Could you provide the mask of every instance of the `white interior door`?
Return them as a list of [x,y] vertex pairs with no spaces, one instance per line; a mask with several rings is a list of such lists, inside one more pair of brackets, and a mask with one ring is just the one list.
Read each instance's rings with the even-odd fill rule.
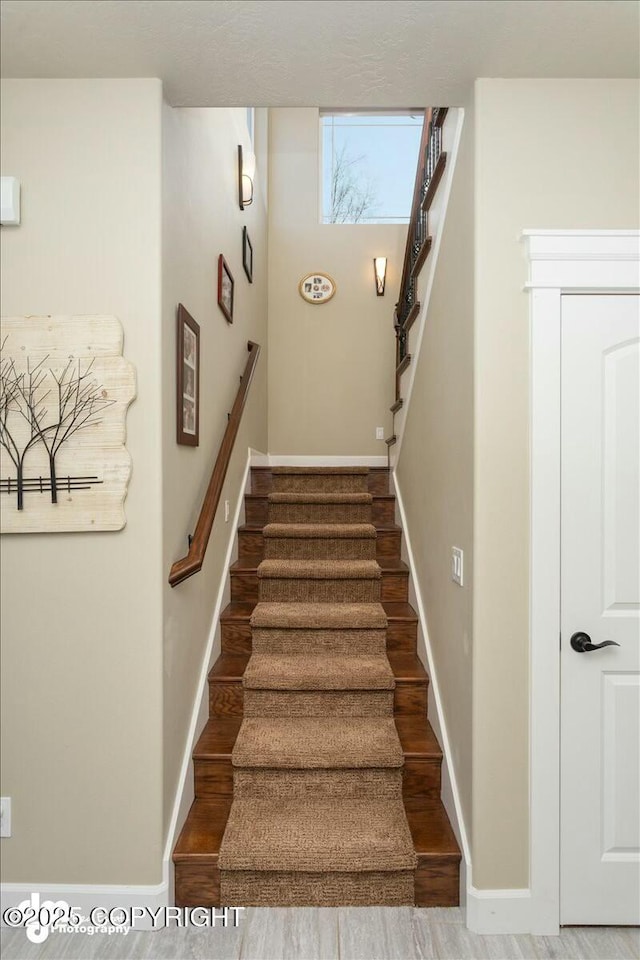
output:
[[[561,885],[560,916],[562,924],[632,924],[640,922],[640,366],[640,297],[633,295],[563,296],[562,301],[562,349],[561,640]],[[570,640],[578,632],[589,636],[573,639],[576,646],[610,641],[617,644],[577,653]]]

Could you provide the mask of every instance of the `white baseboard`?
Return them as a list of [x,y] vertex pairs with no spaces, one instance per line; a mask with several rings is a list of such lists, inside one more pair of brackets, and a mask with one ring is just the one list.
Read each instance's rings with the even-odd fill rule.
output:
[[256,461],[252,460],[252,466],[295,466],[312,467],[355,466],[388,467],[388,459],[386,455],[376,456],[332,456],[328,455],[308,456],[297,456],[268,454],[266,458],[268,462],[263,462],[264,455],[259,456]]
[[244,507],[244,496],[247,485],[250,467],[254,456],[259,457],[264,456],[249,449],[234,513],[229,522],[229,536],[222,571],[222,575],[213,611],[206,649],[203,657],[196,697],[187,736],[171,819],[168,831],[163,860],[163,880],[169,891],[173,904],[173,870],[172,853],[179,832],[186,818],[194,798],[194,784],[192,754],[197,740],[209,716],[209,704],[207,679],[214,655],[214,646],[219,624],[220,613],[227,597],[228,585],[228,572],[234,550],[241,513]]
[[528,934],[531,929],[531,898],[529,889],[485,890],[480,890],[470,885],[467,890],[466,921],[468,929],[479,934]]
[[[441,798],[462,852],[465,868],[461,873],[461,880],[471,876],[471,864],[470,849],[454,767],[451,759],[452,755],[433,658],[427,626],[426,615],[415,564],[402,496],[397,477],[394,471],[393,482],[399,519],[402,528],[404,549],[410,573],[411,600],[415,600],[419,622],[420,632],[424,642],[429,678],[429,719],[443,751],[442,784]],[[465,903],[466,880],[461,885],[461,903]],[[433,705],[435,712],[430,709]]]
[[[36,894],[39,898],[38,904],[43,907],[46,901],[58,902],[62,900],[84,917],[89,917],[93,908],[101,908],[107,911],[117,908],[147,910],[152,913],[169,905],[169,887],[165,880],[160,884],[147,886],[143,885],[92,885],[32,883],[0,883],[0,896],[1,908],[0,913],[3,917],[7,908],[16,906],[24,901],[31,901],[32,895]],[[158,914],[159,922],[154,925],[151,916],[142,917],[138,914],[134,928],[141,930],[158,929],[165,924]],[[3,918],[1,926],[6,926]]]

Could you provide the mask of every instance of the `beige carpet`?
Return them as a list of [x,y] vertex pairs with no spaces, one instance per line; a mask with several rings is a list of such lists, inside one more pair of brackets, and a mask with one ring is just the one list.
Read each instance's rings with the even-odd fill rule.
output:
[[375,559],[376,541],[367,468],[273,468],[273,491],[268,498],[268,525],[264,527],[265,559],[258,565],[259,599],[251,618],[252,654],[244,674],[244,718],[233,751],[234,797],[219,856],[222,903],[229,905],[286,906],[408,905],[414,902],[415,853],[402,802],[403,754],[393,719],[394,678],[386,653],[387,620],[380,602],[381,570]]
[[306,468],[277,467],[272,469],[274,492],[367,492],[368,478],[368,468],[327,468],[314,472],[309,472]]
[[372,524],[294,524],[272,523],[267,525],[263,531],[266,559],[371,559],[375,559],[376,551],[376,530]]
[[371,523],[373,498],[369,493],[333,492],[274,492],[268,495],[268,515],[269,523],[334,523],[338,524]]

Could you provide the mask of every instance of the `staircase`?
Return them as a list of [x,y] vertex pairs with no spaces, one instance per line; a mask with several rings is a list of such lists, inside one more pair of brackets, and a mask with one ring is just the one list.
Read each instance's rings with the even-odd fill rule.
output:
[[239,529],[239,559],[231,566],[231,602],[221,615],[221,654],[209,674],[209,720],[194,750],[195,799],[174,850],[176,905],[299,906],[383,905],[452,906],[458,903],[460,853],[439,796],[442,753],[426,717],[428,677],[416,654],[417,616],[408,602],[408,568],[400,559],[401,529],[395,525],[395,498],[389,494],[389,473],[382,468],[252,468],[252,493],[245,497],[246,524]]

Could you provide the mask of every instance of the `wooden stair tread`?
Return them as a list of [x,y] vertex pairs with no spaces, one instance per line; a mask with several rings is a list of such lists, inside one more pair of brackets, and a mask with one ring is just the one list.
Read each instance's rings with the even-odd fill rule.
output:
[[[257,574],[258,565],[263,562],[263,558],[259,556],[247,556],[240,558],[231,565],[229,569],[230,573]],[[383,576],[385,573],[402,574],[408,574],[409,570],[407,565],[404,561],[393,558],[382,557],[374,561],[380,566]],[[319,561],[325,563],[335,562],[337,563],[341,561],[328,561]],[[342,561],[347,562],[361,563],[365,561]]]
[[213,665],[208,676],[210,680],[214,680],[220,682],[239,682],[243,676],[250,654],[235,654],[221,653]]
[[249,620],[257,602],[249,601],[231,601],[220,614],[220,622],[243,622]]
[[387,654],[396,682],[426,682],[427,678],[427,673],[422,663],[416,654],[403,651],[388,651]]
[[405,758],[418,759],[435,758],[442,759],[442,751],[431,725],[426,717],[417,715],[406,715],[404,716],[395,716],[394,719]]
[[[257,602],[249,601],[232,601],[225,607],[220,616],[221,621],[242,623],[249,620]],[[418,619],[417,614],[410,603],[398,601],[383,601],[382,605],[389,620],[416,623]]]
[[389,447],[393,445],[397,442],[397,437],[396,435],[392,435],[392,436],[386,439],[385,442],[387,445]]
[[403,407],[404,401],[402,398],[400,398],[389,408],[391,412],[395,414],[397,412]]
[[402,361],[397,365],[396,371],[396,375],[399,376],[408,368],[411,362],[412,357],[410,354],[406,354]]
[[[267,524],[250,523],[246,523],[238,526],[238,532],[249,533],[261,533]],[[396,524],[372,524],[375,528],[377,532],[383,533],[394,532],[401,532],[402,528]]]
[[231,798],[219,798],[221,799],[194,800],[175,847],[173,857],[175,863],[196,858],[200,861],[207,860],[216,865],[222,839],[231,807]]
[[197,742],[193,752],[193,757],[204,760],[209,759],[229,759],[243,720],[243,718],[213,718],[208,720]]
[[[431,726],[425,716],[396,716],[394,719],[405,758],[418,759],[442,759],[442,752]],[[243,718],[213,718],[208,720],[194,748],[193,757],[198,760],[230,760],[232,752]]]
[[403,329],[406,335],[410,329],[420,312],[421,304],[418,300],[413,305],[406,318],[403,324]]
[[[217,863],[218,856],[231,805],[231,798],[194,800],[172,855],[175,862],[197,859]],[[431,857],[446,857],[456,861],[461,860],[461,854],[454,834],[441,801],[434,798],[404,798],[404,806],[415,849],[419,860]]]
[[424,241],[417,256],[415,263],[411,271],[411,277],[414,278],[418,276],[430,252],[432,245],[432,237],[428,236]]
[[[258,466],[252,466],[250,468],[252,472],[267,472],[271,473],[278,465]],[[389,468],[382,466],[367,466],[368,473],[376,473],[389,472]],[[356,464],[350,465],[346,464],[344,468],[357,467],[359,471],[362,466]],[[314,467],[308,467],[309,472],[313,472]]]
[[422,210],[426,212],[430,209],[446,165],[447,156],[447,152],[441,152],[439,156],[428,187],[425,195],[422,201],[421,206]]
[[455,861],[460,861],[461,855],[457,841],[450,824],[442,802],[436,798],[404,798],[405,810],[415,849],[419,859],[427,857],[449,857]]
[[410,603],[401,601],[383,601],[382,605],[385,611],[388,620],[397,620],[417,623],[418,617],[416,612]]
[[[403,651],[389,651],[387,655],[395,678],[397,683],[425,683],[427,679],[427,672],[416,654]],[[251,654],[235,654],[221,653],[215,662],[209,673],[209,680],[220,682],[240,682]]]
[[[265,493],[246,493],[244,496],[245,500],[254,501],[268,501],[269,494]],[[387,493],[383,494],[375,493],[370,495],[374,503],[377,501],[390,501],[395,500],[395,495]],[[337,496],[352,496],[356,494],[345,493],[345,494],[336,493]],[[316,491],[310,491],[307,493],[317,495],[322,492]],[[306,492],[304,491],[296,491],[295,494],[297,496]]]

